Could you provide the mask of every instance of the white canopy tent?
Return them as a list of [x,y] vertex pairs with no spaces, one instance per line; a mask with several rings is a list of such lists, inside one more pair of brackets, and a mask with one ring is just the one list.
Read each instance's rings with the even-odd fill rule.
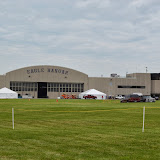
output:
[[5,87],[1,89],[0,90],[0,99],[17,99],[18,97],[18,93],[11,90]]
[[79,98],[83,99],[83,96],[86,95],[93,95],[97,97],[97,99],[106,99],[106,94],[95,89],[91,89],[89,90],[88,90],[79,94]]

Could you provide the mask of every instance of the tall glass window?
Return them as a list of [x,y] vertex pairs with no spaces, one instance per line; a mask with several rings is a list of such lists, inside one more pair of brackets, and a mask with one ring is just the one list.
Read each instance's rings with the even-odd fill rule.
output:
[[37,83],[36,82],[32,83],[34,82],[12,82],[11,80],[10,85],[10,89],[14,91],[37,91]]
[[84,85],[82,82],[81,84],[77,83],[48,83],[47,88],[48,88],[48,92],[83,92],[84,90]]

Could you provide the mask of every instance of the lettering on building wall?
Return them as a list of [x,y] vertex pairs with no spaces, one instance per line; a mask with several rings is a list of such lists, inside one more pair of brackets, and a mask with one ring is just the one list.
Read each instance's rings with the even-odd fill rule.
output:
[[29,69],[27,70],[27,74],[41,73],[43,72],[54,73],[68,75],[68,71],[66,70],[54,68],[47,68],[45,71],[45,68],[40,68],[36,69]]

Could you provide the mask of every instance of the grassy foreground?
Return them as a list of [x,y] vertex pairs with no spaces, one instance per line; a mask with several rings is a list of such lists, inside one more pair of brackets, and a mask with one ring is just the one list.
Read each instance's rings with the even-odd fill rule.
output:
[[[0,100],[0,160],[12,160],[16,159],[23,160],[51,160],[123,160],[156,160],[160,159],[160,101],[153,103],[130,103],[122,104],[117,100],[108,100],[104,101],[100,100],[59,100],[57,103],[56,100],[40,99],[27,100],[25,99],[20,99],[16,100]],[[143,106],[146,106],[145,129],[143,134],[142,132],[142,120]],[[14,108],[15,116],[15,130],[12,129],[12,108]]]

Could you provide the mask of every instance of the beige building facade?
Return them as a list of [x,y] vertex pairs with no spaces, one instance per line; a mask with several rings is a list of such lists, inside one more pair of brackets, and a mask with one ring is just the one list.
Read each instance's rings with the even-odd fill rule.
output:
[[62,94],[72,95],[76,95],[78,97],[79,94],[89,89],[96,89],[107,94],[107,96],[112,95],[112,96],[121,95],[125,95],[135,93],[141,93],[145,95],[160,95],[160,76],[158,79],[159,74],[139,73],[127,74],[125,78],[118,77],[114,76],[108,77],[88,77],[88,75],[84,73],[68,68],[57,66],[51,66],[43,65],[41,66],[33,66],[22,68],[9,72],[4,75],[0,75],[0,88],[6,87],[12,90],[17,92],[21,96],[26,95],[30,95],[34,98],[54,98],[61,97]]

